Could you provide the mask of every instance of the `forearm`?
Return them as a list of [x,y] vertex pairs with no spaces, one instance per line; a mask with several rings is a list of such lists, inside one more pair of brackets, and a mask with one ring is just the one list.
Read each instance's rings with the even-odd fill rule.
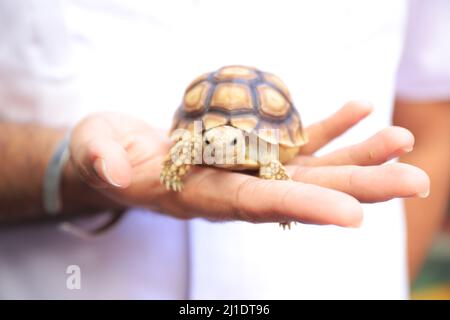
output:
[[[63,129],[47,128],[42,126],[27,124],[4,123],[0,122],[0,224],[16,223],[34,220],[41,220],[50,217],[44,213],[42,198],[42,188],[45,171],[48,163],[57,145],[67,132]],[[67,215],[82,212],[95,212],[115,206],[113,202],[107,199],[98,192],[82,182],[69,163],[64,169],[61,190],[63,209],[62,214]]]
[[394,116],[394,124],[408,128],[414,135],[416,140],[414,151],[401,157],[401,161],[415,165],[426,171],[430,177],[431,183],[430,188],[431,192],[429,197],[425,199],[407,199],[405,203],[408,237],[408,258],[411,281],[415,278],[422,264],[431,243],[434,235],[440,228],[444,215],[448,198],[450,183],[450,102],[426,102],[418,103],[403,101],[397,101]]

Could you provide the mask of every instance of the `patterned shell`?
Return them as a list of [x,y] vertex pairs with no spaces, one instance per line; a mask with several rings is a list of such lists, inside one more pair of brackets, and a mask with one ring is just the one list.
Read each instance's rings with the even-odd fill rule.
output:
[[289,147],[297,147],[307,142],[302,127],[300,117],[292,102],[290,94],[287,88],[279,78],[272,74],[260,71],[252,67],[238,66],[226,66],[215,72],[204,74],[193,81],[187,88],[181,105],[175,115],[172,131],[178,128],[193,130],[193,121],[202,121],[204,130],[224,125],[229,125],[241,129],[248,133],[255,133],[262,139],[271,143],[277,143]]

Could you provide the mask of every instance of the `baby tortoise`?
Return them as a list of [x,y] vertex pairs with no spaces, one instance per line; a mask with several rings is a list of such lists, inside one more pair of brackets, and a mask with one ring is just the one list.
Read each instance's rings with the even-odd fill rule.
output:
[[[293,105],[290,93],[284,83],[276,76],[270,73],[260,71],[253,67],[239,66],[226,66],[215,72],[204,74],[194,80],[186,89],[183,100],[174,117],[172,128],[170,132],[175,144],[164,162],[160,178],[168,190],[181,191],[183,186],[182,179],[188,172],[191,166],[197,164],[214,166],[230,170],[259,170],[259,177],[265,179],[286,180],[290,179],[283,165],[297,154],[300,147],[308,141],[303,130],[299,114]],[[289,223],[282,223],[282,227],[289,226]]]

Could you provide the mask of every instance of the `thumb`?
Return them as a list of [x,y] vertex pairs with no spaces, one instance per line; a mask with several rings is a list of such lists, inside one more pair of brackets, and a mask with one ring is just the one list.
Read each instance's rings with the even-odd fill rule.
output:
[[99,128],[90,128],[89,132],[95,132],[97,137],[89,139],[83,139],[84,133],[80,135],[80,132],[74,131],[72,138],[70,149],[71,153],[71,160],[79,173],[88,184],[95,187],[107,187],[124,188],[130,185],[131,181],[131,166],[128,159],[128,155],[125,149],[112,137],[108,135],[98,136]]

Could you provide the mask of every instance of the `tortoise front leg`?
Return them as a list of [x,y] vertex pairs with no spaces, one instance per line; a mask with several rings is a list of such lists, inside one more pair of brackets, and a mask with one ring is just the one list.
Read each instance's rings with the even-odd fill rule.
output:
[[[260,178],[264,179],[273,180],[291,180],[290,176],[289,176],[281,162],[277,160],[271,160],[265,164],[261,164],[259,174]],[[279,225],[285,230],[286,226],[289,230],[290,228],[290,222],[283,222]]]
[[201,142],[200,138],[194,137],[189,137],[187,138],[183,138],[174,145],[170,150],[169,154],[164,162],[160,176],[160,180],[167,190],[180,191],[182,190],[183,186],[182,178],[187,174],[194,163],[201,149]]
[[288,180],[292,179],[290,178],[281,162],[277,160],[271,160],[265,164],[261,164],[259,174],[260,178],[272,180]]

